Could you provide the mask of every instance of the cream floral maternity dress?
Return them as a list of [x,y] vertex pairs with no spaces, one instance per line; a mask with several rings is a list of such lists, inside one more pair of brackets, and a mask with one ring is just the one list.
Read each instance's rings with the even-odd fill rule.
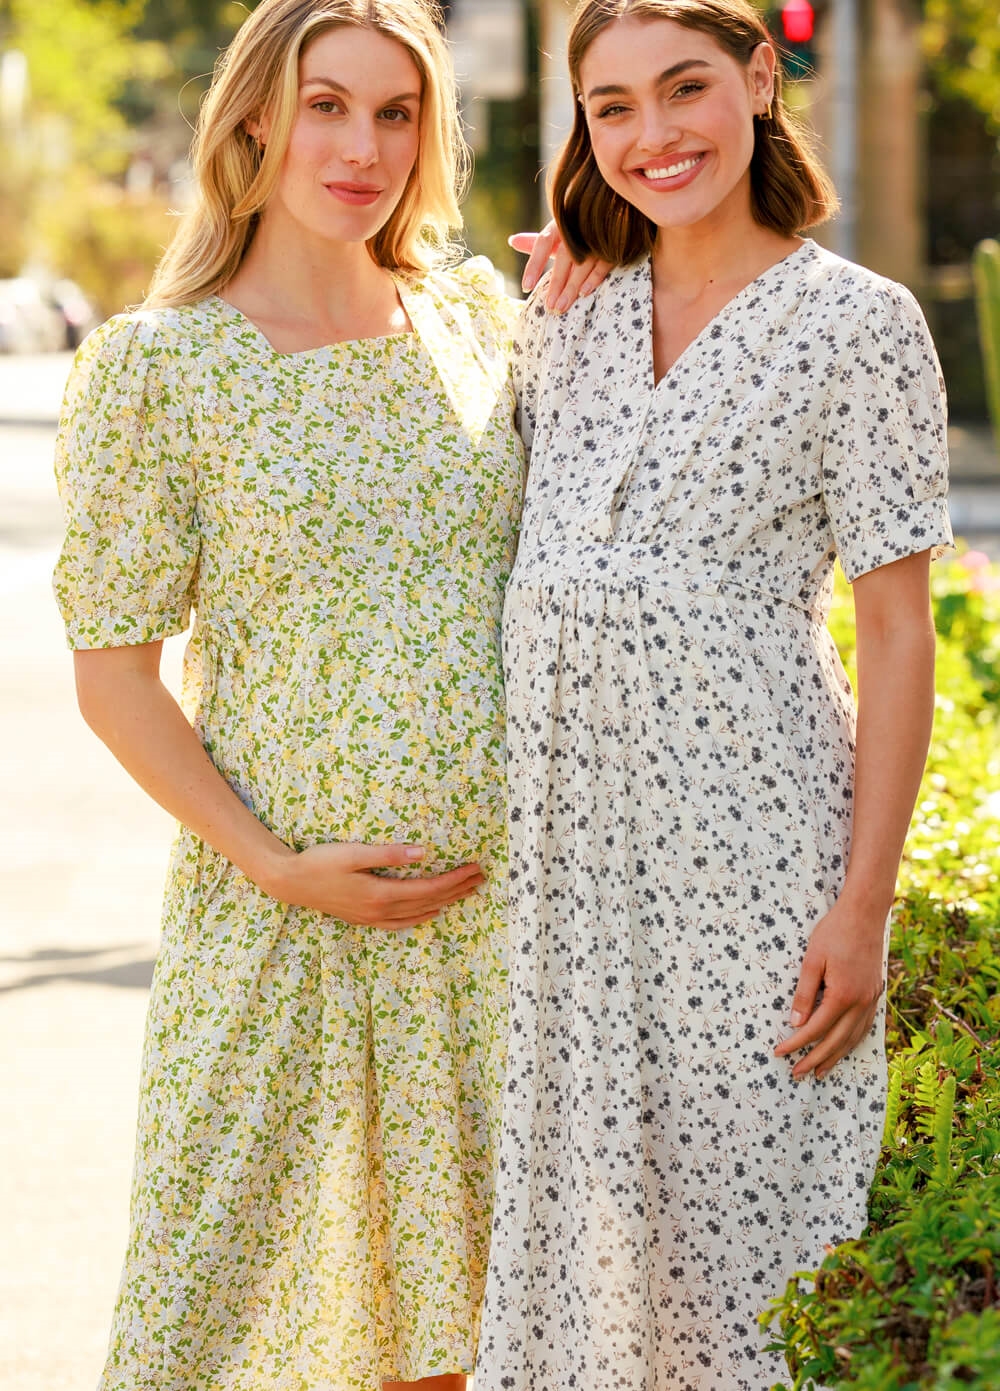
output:
[[789,1275],[861,1228],[883,1120],[883,1023],[822,1082],[792,1083],[789,1060],[775,1059],[810,931],[841,888],[851,829],[853,702],[825,624],[835,552],[850,577],[948,541],[944,423],[934,349],[908,292],[807,242],[736,296],[654,386],[650,262],[620,269],[563,318],[546,318],[538,300],[525,318],[514,362],[531,456],[522,537],[504,615],[511,795],[511,1040],[494,1232],[475,1391],[765,1391],[784,1371],[755,1328],[758,1313]]
[[415,332],[281,356],[223,299],[115,318],[85,342],[68,388],[57,463],[69,524],[55,584],[73,648],[149,643],[182,631],[197,611],[184,677],[198,732],[214,762],[247,805],[290,846],[343,841],[426,843],[429,871],[479,859],[488,885],[433,924],[398,934],[358,928],[274,901],[193,835],[181,830],[173,855],[147,1028],[129,1247],[101,1391],[376,1391],[383,1378],[409,1379],[472,1366],[487,1253],[506,1015],[505,849],[500,611],[513,553],[524,465],[507,365],[515,305],[497,294],[488,264],[399,286]]

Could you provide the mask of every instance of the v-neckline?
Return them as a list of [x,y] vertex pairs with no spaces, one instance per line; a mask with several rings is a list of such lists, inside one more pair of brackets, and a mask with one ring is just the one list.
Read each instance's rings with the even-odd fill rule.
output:
[[785,268],[805,251],[814,249],[816,243],[810,238],[803,238],[802,242],[785,256],[774,262],[731,296],[688,343],[660,377],[656,379],[653,346],[653,298],[652,255],[647,256],[643,266],[646,295],[646,332],[645,336],[647,357],[646,372],[649,390],[653,394],[670,378],[716,325],[727,317],[730,312],[750,291],[755,289],[775,271]]

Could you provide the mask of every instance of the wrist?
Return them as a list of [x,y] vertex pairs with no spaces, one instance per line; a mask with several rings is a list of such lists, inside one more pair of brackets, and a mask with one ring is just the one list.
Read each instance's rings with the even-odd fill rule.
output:
[[248,876],[268,896],[283,902],[292,902],[295,869],[299,858],[298,853],[274,837],[274,843],[255,854],[252,866],[248,867]]
[[876,931],[881,932],[893,905],[895,894],[895,880],[890,884],[874,884],[852,881],[849,874],[838,898],[838,905],[860,925],[871,923]]

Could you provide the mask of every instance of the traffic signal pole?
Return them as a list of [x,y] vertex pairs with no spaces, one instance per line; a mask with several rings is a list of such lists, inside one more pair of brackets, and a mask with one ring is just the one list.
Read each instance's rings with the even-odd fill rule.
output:
[[841,212],[830,228],[831,248],[846,259],[857,259],[858,243],[857,192],[858,132],[857,106],[859,98],[858,69],[858,0],[832,0],[831,26],[832,78],[832,116],[830,138],[831,174],[841,201]]

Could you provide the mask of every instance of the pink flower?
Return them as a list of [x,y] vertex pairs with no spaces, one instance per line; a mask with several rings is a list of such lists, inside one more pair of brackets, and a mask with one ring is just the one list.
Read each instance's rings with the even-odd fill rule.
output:
[[958,558],[958,564],[970,571],[976,572],[989,567],[991,563],[988,556],[984,552],[977,550],[969,550]]
[[957,558],[957,563],[969,573],[968,587],[970,592],[985,594],[995,592],[1000,588],[1000,574],[994,572],[990,559],[983,551],[971,550]]

